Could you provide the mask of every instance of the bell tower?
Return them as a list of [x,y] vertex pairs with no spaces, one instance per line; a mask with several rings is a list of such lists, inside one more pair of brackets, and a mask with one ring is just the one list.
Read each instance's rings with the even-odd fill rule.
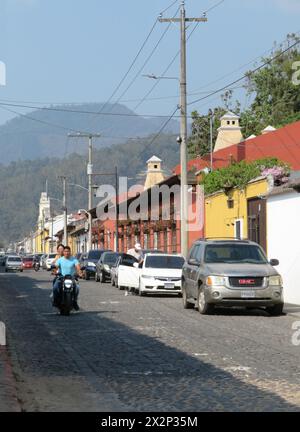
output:
[[150,188],[156,184],[157,184],[164,180],[164,176],[161,165],[162,164],[162,160],[155,156],[151,157],[147,162],[148,169],[147,167],[147,175],[144,188],[146,189]]
[[231,146],[232,145],[238,144],[243,141],[243,136],[241,132],[240,122],[240,117],[232,112],[228,111],[221,119],[221,125],[218,130],[218,134],[214,150],[214,152]]

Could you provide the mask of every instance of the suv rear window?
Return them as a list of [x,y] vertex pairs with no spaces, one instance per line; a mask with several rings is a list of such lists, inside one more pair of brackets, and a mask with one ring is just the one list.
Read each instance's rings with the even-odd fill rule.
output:
[[254,245],[246,244],[228,244],[226,245],[223,244],[219,245],[210,245],[206,246],[204,259],[205,263],[233,263],[231,264],[240,263],[263,264],[268,263],[267,258],[259,247]]
[[21,262],[22,261],[21,258],[17,257],[10,257],[6,260],[9,262]]

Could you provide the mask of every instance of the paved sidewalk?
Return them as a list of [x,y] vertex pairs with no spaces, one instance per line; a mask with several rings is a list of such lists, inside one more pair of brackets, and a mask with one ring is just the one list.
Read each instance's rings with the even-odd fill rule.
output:
[[3,346],[0,346],[0,412],[20,412],[21,410],[20,406],[17,399],[16,382],[12,372],[11,364],[8,353],[7,348]]
[[300,321],[300,305],[286,304],[285,303],[284,309],[284,313],[285,313],[291,316],[299,318]]

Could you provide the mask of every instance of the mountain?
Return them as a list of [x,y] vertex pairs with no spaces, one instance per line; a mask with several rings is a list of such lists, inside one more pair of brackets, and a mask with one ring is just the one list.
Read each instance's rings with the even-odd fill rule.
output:
[[[41,192],[45,191],[45,185],[47,180],[49,196],[53,198],[62,199],[62,184],[58,178],[59,174],[68,176],[68,182],[78,184],[87,187],[87,180],[86,169],[87,155],[72,154],[62,159],[58,158],[45,158],[36,160],[16,161],[12,162],[7,165],[0,165],[0,244],[23,239],[35,227],[38,215],[38,205]],[[113,171],[115,166],[118,166],[119,176],[126,176],[130,179],[128,183],[143,184],[145,179],[146,161],[154,154],[160,157],[163,161],[163,168],[169,171],[179,162],[179,148],[174,135],[162,135],[153,142],[153,136],[124,143],[100,149],[94,151],[93,158],[94,172],[100,173]],[[86,208],[88,199],[86,191],[73,186],[68,186],[68,208],[69,212],[78,210],[80,208]],[[114,184],[114,177],[95,177],[95,184]],[[60,204],[53,199],[52,203],[57,212],[61,212]],[[62,156],[60,152],[57,156]]]
[[[119,104],[115,105],[96,103],[85,104],[50,106],[51,110],[39,109],[26,114],[26,116],[17,116],[0,127],[0,163],[6,164],[12,161],[31,160],[55,156],[61,158],[73,153],[84,154],[87,150],[87,141],[83,138],[68,138],[67,135],[70,130],[101,133],[103,137],[94,140],[94,148],[109,147],[124,142],[131,137],[145,137],[158,131],[165,122],[167,118],[147,118],[138,116],[124,105]],[[163,132],[178,134],[180,124],[175,120],[171,120]],[[110,115],[96,115],[103,108],[104,112]]]

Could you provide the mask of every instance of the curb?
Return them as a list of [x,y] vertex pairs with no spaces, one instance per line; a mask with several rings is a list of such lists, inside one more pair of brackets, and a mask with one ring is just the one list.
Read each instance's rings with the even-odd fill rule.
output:
[[21,408],[17,396],[17,390],[16,381],[13,372],[11,363],[8,352],[6,347],[0,346],[0,412],[21,412]]

